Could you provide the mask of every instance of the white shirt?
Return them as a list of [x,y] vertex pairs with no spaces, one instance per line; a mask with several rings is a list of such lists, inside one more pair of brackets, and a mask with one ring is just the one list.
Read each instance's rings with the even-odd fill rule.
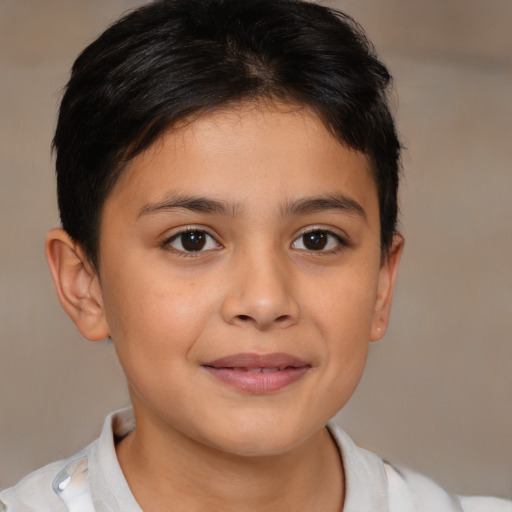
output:
[[[0,492],[0,512],[142,512],[125,479],[116,457],[115,439],[127,435],[135,426],[132,409],[124,409],[109,415],[106,419],[100,438],[74,456],[48,465],[30,474],[13,487]],[[463,497],[449,494],[431,480],[412,471],[395,468],[376,455],[358,447],[340,427],[330,423],[328,427],[339,448],[345,472],[345,501],[343,512],[512,512],[512,501],[497,498],[473,497]]]

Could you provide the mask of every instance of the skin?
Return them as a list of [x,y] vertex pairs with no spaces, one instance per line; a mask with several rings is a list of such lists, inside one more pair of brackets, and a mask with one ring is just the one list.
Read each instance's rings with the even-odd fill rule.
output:
[[[80,249],[62,230],[52,230],[47,239],[47,254],[61,302],[84,336],[94,341],[110,336],[127,377],[138,428],[117,445],[119,462],[136,499],[144,510],[340,511],[343,503],[343,466],[325,424],[349,399],[361,377],[370,341],[380,340],[386,330],[402,243],[398,234],[387,257],[382,262],[377,191],[366,156],[337,142],[311,111],[280,104],[257,104],[210,113],[166,135],[130,163],[106,201],[101,221],[99,269],[92,268]],[[248,392],[226,384],[205,371],[205,362],[237,353],[265,354],[277,352],[290,354],[308,363],[308,369],[300,379],[274,392]],[[206,241],[202,251],[186,252],[187,236],[178,235],[181,229],[201,230]],[[313,230],[322,237],[326,247],[312,250],[303,232]],[[184,208],[184,197],[205,199],[199,209],[189,201]],[[310,199],[339,199],[318,204]],[[203,206],[216,202],[212,212]]]

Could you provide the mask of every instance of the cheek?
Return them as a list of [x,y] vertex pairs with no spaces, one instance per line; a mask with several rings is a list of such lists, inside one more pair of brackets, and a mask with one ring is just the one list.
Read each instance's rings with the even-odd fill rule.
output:
[[211,296],[200,292],[200,283],[189,279],[185,280],[175,275],[166,276],[165,269],[157,270],[154,266],[151,271],[131,273],[131,279],[110,275],[111,279],[106,281],[104,300],[105,312],[111,335],[123,367],[133,364],[142,365],[144,361],[150,362],[153,367],[172,366],[177,354],[187,355],[200,335],[210,315],[214,300]]
[[310,298],[309,315],[323,340],[323,366],[325,373],[326,392],[333,399],[334,409],[342,407],[351,396],[361,377],[368,354],[372,319],[376,299],[377,279],[378,272],[344,272],[340,270],[325,281],[324,287],[316,287]]
[[311,287],[311,292],[308,299],[310,314],[326,339],[340,341],[335,345],[344,345],[358,342],[362,340],[369,341],[371,323],[376,301],[378,272],[370,272],[366,271],[356,272],[340,270],[327,276],[314,287]]

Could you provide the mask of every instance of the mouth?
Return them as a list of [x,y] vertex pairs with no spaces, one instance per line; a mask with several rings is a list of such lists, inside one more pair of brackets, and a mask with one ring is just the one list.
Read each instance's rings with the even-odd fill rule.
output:
[[261,394],[277,391],[300,380],[311,368],[310,364],[294,356],[283,353],[261,354],[242,353],[232,355],[202,364],[205,370],[217,379],[228,385],[246,392]]

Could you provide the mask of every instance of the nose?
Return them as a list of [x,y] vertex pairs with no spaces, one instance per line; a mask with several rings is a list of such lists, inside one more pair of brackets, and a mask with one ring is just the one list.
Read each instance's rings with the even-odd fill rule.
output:
[[241,255],[232,268],[229,276],[230,284],[222,305],[222,316],[227,323],[240,326],[252,326],[262,331],[274,328],[285,328],[295,324],[299,316],[299,307],[294,294],[293,278],[289,269],[286,268],[286,263],[279,261],[279,257],[273,254],[263,254],[260,250],[259,254]]

